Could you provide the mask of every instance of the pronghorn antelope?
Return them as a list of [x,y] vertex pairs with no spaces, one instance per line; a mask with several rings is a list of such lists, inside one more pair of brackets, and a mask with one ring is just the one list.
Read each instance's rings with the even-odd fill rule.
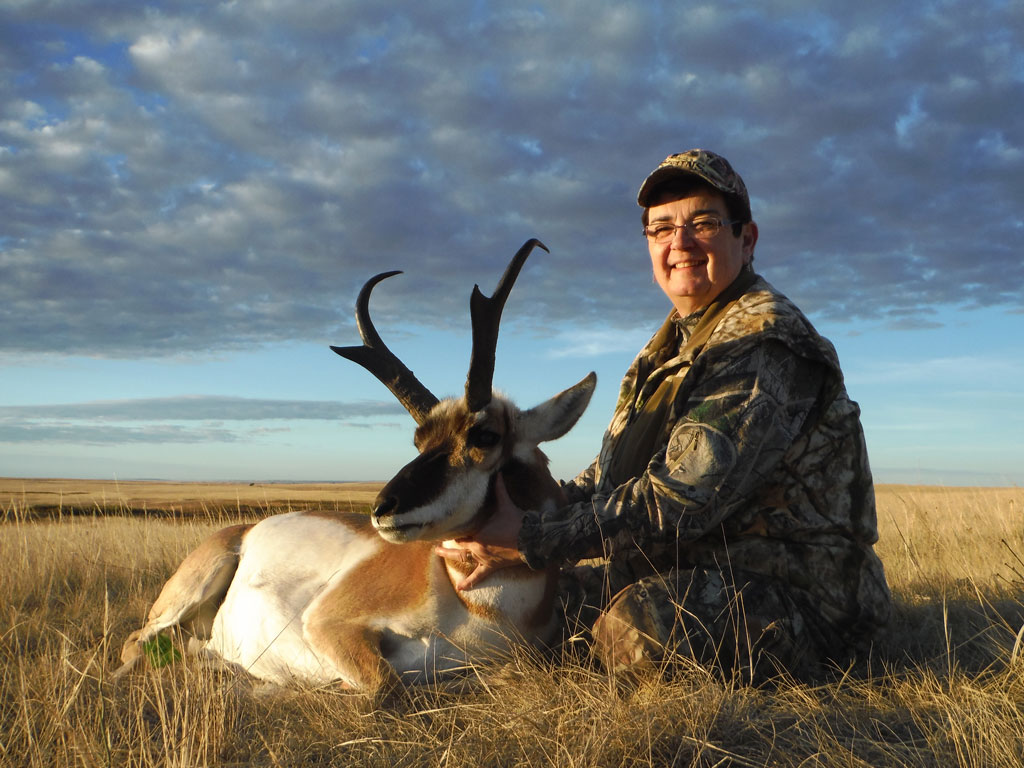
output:
[[420,454],[382,488],[370,516],[322,511],[299,511],[273,516],[253,525],[237,525],[216,532],[187,557],[163,587],[143,628],[131,634],[124,646],[119,676],[134,667],[164,634],[187,640],[189,649],[235,663],[259,678],[278,683],[340,683],[383,696],[401,682],[425,682],[464,666],[466,662],[507,648],[517,638],[544,644],[557,628],[554,574],[521,567],[501,570],[476,589],[458,593],[454,586],[473,566],[453,564],[434,553],[435,544],[472,533],[493,513],[495,478],[500,474],[513,501],[522,509],[543,509],[563,501],[538,444],[564,435],[584,412],[597,381],[594,374],[532,409],[523,411],[492,391],[495,347],[502,308],[521,267],[538,241],[530,240],[514,256],[491,299],[475,287],[471,299],[473,349],[464,397],[438,401],[381,341],[369,318],[369,297],[374,285],[398,272],[383,273],[368,280],[357,299],[356,318],[363,346],[331,349],[369,370],[389,388],[417,421],[414,443]]

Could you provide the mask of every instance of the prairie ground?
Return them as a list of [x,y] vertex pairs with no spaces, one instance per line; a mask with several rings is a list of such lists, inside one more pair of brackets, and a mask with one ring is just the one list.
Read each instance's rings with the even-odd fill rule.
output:
[[363,509],[372,502],[382,484],[362,482],[336,483],[224,483],[0,478],[0,507],[32,518],[114,514],[162,517],[261,516],[286,510],[319,507]]
[[881,556],[896,600],[896,618],[869,658],[815,686],[782,680],[770,687],[750,689],[695,668],[673,679],[619,687],[585,659],[540,658],[524,651],[503,663],[479,666],[468,688],[422,687],[392,709],[368,711],[358,697],[335,689],[279,690],[189,660],[114,682],[109,679],[125,636],[139,626],[164,580],[202,536],[227,523],[305,506],[363,509],[376,493],[376,484],[232,485],[0,480],[0,766],[527,766],[1022,766],[1024,748],[1024,490],[885,486],[878,489]]

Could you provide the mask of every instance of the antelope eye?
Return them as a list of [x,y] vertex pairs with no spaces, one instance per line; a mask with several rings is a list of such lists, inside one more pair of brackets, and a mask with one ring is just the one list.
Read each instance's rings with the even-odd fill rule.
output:
[[475,429],[470,432],[469,436],[470,442],[474,447],[485,448],[489,448],[498,444],[501,439],[501,435],[491,430],[485,429]]

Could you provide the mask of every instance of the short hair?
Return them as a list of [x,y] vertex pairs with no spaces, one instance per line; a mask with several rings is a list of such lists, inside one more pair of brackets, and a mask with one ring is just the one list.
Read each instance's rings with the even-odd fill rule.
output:
[[[669,180],[658,186],[652,195],[652,199],[667,202],[684,198],[699,193],[712,193],[722,198],[725,204],[727,216],[732,223],[732,230],[734,237],[738,237],[741,233],[743,225],[752,220],[746,214],[745,207],[740,199],[734,195],[728,195],[696,176],[679,176]],[[642,212],[642,224],[646,228],[649,218],[649,208],[645,207]]]

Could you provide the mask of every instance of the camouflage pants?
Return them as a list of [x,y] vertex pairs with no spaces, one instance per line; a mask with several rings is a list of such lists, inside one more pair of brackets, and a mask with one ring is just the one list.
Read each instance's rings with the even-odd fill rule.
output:
[[826,656],[828,641],[808,609],[806,598],[763,576],[705,568],[679,569],[643,577],[617,590],[606,566],[579,566],[562,574],[567,622],[577,638],[590,635],[593,655],[613,674],[624,672],[666,671],[680,664],[696,663],[756,685],[785,671],[801,680],[810,677],[818,663]]

